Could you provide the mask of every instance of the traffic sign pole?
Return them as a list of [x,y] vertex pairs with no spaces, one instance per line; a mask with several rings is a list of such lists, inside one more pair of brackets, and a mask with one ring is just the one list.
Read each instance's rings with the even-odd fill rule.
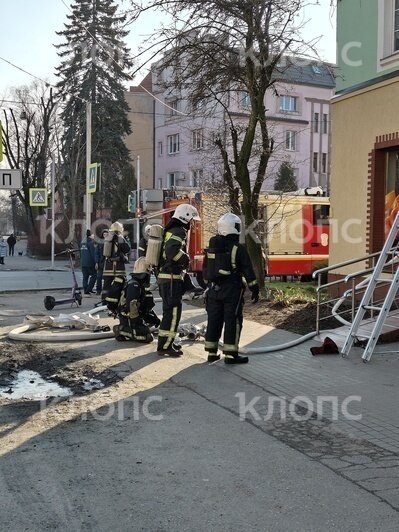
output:
[[86,104],[86,229],[91,229],[91,207],[89,191],[90,165],[91,163],[91,121],[92,113],[91,102],[87,101]]

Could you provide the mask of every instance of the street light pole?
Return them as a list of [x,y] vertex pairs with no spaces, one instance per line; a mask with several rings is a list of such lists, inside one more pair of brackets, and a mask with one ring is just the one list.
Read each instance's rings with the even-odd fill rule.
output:
[[87,101],[86,104],[86,228],[88,231],[91,227],[91,198],[89,192],[89,179],[90,175],[91,153],[91,137],[92,115],[92,105],[90,101]]

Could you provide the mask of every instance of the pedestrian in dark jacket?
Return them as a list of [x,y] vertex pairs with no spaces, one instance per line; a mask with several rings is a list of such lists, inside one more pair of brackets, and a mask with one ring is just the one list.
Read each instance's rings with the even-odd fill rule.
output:
[[94,293],[93,289],[96,282],[97,276],[96,267],[95,250],[93,238],[89,229],[86,234],[86,239],[81,243],[80,252],[81,262],[81,266],[83,277],[83,286],[84,294],[88,295]]
[[95,248],[95,256],[97,276],[96,289],[97,295],[101,295],[102,287],[103,273],[105,262],[105,258],[103,254],[104,246],[104,239],[109,233],[108,229],[104,229],[101,234],[101,237]]
[[9,256],[14,256],[14,249],[16,242],[17,242],[15,237],[14,234],[12,234],[8,237],[7,242],[9,249]]

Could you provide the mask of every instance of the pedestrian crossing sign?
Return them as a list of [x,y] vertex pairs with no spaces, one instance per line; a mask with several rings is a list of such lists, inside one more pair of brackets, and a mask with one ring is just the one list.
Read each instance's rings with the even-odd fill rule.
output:
[[95,193],[97,189],[97,175],[98,163],[93,163],[89,165],[89,177],[87,187],[87,192],[90,193]]
[[29,205],[32,207],[47,207],[48,205],[48,196],[47,189],[45,188],[30,188],[29,191]]

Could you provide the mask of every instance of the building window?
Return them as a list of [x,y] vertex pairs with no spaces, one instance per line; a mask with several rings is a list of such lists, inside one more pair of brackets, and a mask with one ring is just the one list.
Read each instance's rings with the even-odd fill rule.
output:
[[319,113],[314,112],[314,132],[317,133],[319,132]]
[[377,52],[379,60],[377,71],[381,72],[387,69],[397,68],[399,64],[398,54],[399,50],[399,0],[378,0],[378,48]]
[[296,112],[298,109],[297,102],[298,98],[293,96],[283,95],[285,96],[280,96],[280,111],[292,112]]
[[168,102],[170,114],[170,116],[175,116],[179,113],[178,112],[179,103],[177,99],[175,99]]
[[328,114],[323,114],[323,134],[327,134],[328,132]]
[[195,169],[197,170],[193,170],[191,174],[191,186],[193,187],[200,188],[202,183],[203,177],[203,170],[201,169]]
[[163,184],[163,180],[162,178],[158,178],[158,189],[162,190]]
[[204,147],[204,140],[203,129],[199,129],[197,130],[193,130],[192,133],[192,148],[196,150],[201,149]]
[[246,91],[241,91],[238,93],[239,97],[239,105],[241,108],[248,109],[250,108],[250,97],[248,92]]
[[297,133],[294,131],[286,131],[286,140],[285,145],[286,149],[292,151],[296,151],[297,147]]
[[167,137],[168,141],[168,154],[174,154],[179,153],[179,134],[173,134],[175,135],[170,135]]
[[176,172],[172,172],[167,174],[167,184],[168,188],[170,188],[176,186],[177,178],[177,174]]
[[158,156],[162,156],[163,154],[163,145],[162,141],[160,142],[158,142]]
[[322,172],[323,174],[327,173],[327,155],[326,153],[322,153]]
[[313,170],[314,172],[318,172],[318,153],[316,152],[314,152],[313,157]]

